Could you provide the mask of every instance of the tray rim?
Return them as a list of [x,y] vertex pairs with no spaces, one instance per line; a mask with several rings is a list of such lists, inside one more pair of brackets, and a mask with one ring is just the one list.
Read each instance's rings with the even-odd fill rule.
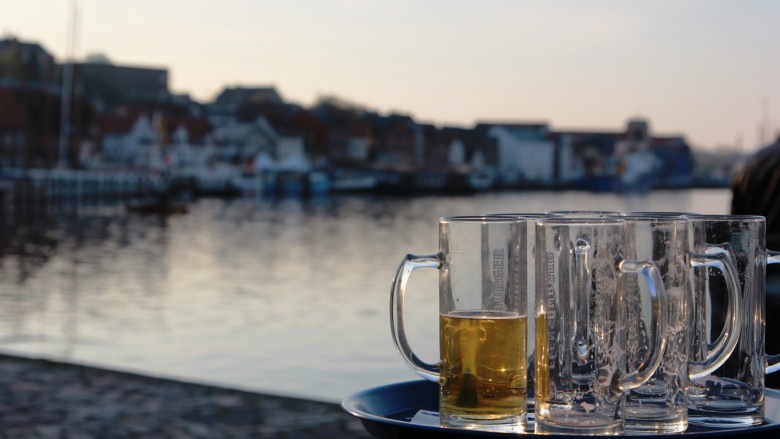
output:
[[[362,390],[343,399],[341,405],[343,410],[361,420],[366,427],[366,422],[375,423],[409,429],[442,433],[443,432],[450,433],[454,435],[473,435],[499,437],[506,437],[507,433],[496,432],[481,430],[453,429],[447,429],[437,426],[416,424],[368,412],[359,408],[362,401],[369,397],[374,397],[378,394],[401,391],[406,389],[419,391],[424,386],[433,386],[438,384],[422,379],[392,383]],[[757,426],[699,432],[694,432],[670,434],[664,436],[678,436],[688,438],[705,438],[729,436],[743,434],[749,435],[780,430],[780,420],[772,420],[768,423]],[[780,401],[780,390],[766,388],[764,397]],[[623,436],[647,436],[658,435],[659,433],[632,432]],[[521,435],[525,437],[549,437],[549,435],[540,435],[529,432]],[[421,404],[417,406],[410,405],[407,410],[423,409],[428,406]],[[571,438],[580,437],[577,435],[567,435]]]

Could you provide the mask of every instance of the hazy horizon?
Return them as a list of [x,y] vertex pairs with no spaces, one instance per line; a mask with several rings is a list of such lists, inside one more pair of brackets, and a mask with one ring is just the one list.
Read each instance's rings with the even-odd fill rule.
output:
[[[493,1],[480,4],[463,1],[417,3],[405,0],[390,3],[368,0],[253,2],[242,0],[213,0],[116,3],[82,0],[77,2],[78,16],[74,58],[80,60],[91,54],[105,54],[114,64],[167,67],[171,92],[189,94],[198,101],[210,101],[226,86],[274,86],[285,100],[309,106],[322,96],[335,96],[384,113],[394,111],[410,115],[423,124],[470,126],[479,121],[543,121],[555,129],[590,129],[621,130],[630,117],[646,117],[656,135],[685,135],[692,147],[707,149],[740,144],[749,152],[776,137],[780,124],[780,2],[762,0],[746,3],[711,1],[621,3],[613,0],[594,3]],[[66,58],[71,3],[55,0],[0,1],[2,35],[42,44],[60,62]]]

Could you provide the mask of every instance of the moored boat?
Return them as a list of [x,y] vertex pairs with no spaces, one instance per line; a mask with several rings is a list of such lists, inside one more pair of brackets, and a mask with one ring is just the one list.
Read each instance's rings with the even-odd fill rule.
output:
[[178,214],[184,214],[188,212],[188,208],[184,203],[167,200],[166,197],[149,197],[147,198],[134,200],[126,203],[124,208],[129,212],[143,214],[159,214],[163,215]]

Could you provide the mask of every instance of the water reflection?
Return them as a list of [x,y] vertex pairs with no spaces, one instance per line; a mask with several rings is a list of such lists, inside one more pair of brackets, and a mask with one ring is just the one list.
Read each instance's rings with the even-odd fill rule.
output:
[[[368,196],[331,197],[304,201],[293,199],[202,199],[191,204],[189,214],[172,217],[127,215],[121,205],[69,205],[20,207],[4,216],[0,234],[0,346],[2,350],[242,388],[335,401],[362,388],[416,378],[395,353],[390,337],[387,309],[390,280],[403,254],[434,252],[438,244],[436,219],[441,216],[508,211],[539,211],[550,209],[685,210],[725,214],[729,200],[727,191],[688,191],[651,194],[640,198],[593,194],[505,193],[457,197],[384,198]],[[416,277],[407,317],[409,334],[416,350],[429,361],[436,359],[437,280],[435,271]]]

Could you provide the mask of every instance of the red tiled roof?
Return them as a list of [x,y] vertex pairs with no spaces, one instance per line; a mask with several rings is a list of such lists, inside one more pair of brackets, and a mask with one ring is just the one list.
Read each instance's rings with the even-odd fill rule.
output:
[[[161,119],[161,128],[165,137],[169,139],[178,128],[182,126],[187,130],[190,141],[197,143],[213,130],[212,125],[206,119],[200,118],[163,116]],[[129,132],[137,121],[139,117],[145,115],[151,123],[155,124],[155,117],[142,111],[130,111],[124,114],[101,115],[98,120],[98,125],[104,134],[124,134]]]
[[178,128],[183,126],[187,131],[190,141],[196,143],[200,141],[213,130],[213,127],[209,121],[203,118],[181,117],[163,117],[163,129],[169,138]]
[[98,126],[101,132],[105,134],[124,134],[129,132],[138,119],[143,113],[133,112],[128,114],[118,115],[103,115],[98,118]]

